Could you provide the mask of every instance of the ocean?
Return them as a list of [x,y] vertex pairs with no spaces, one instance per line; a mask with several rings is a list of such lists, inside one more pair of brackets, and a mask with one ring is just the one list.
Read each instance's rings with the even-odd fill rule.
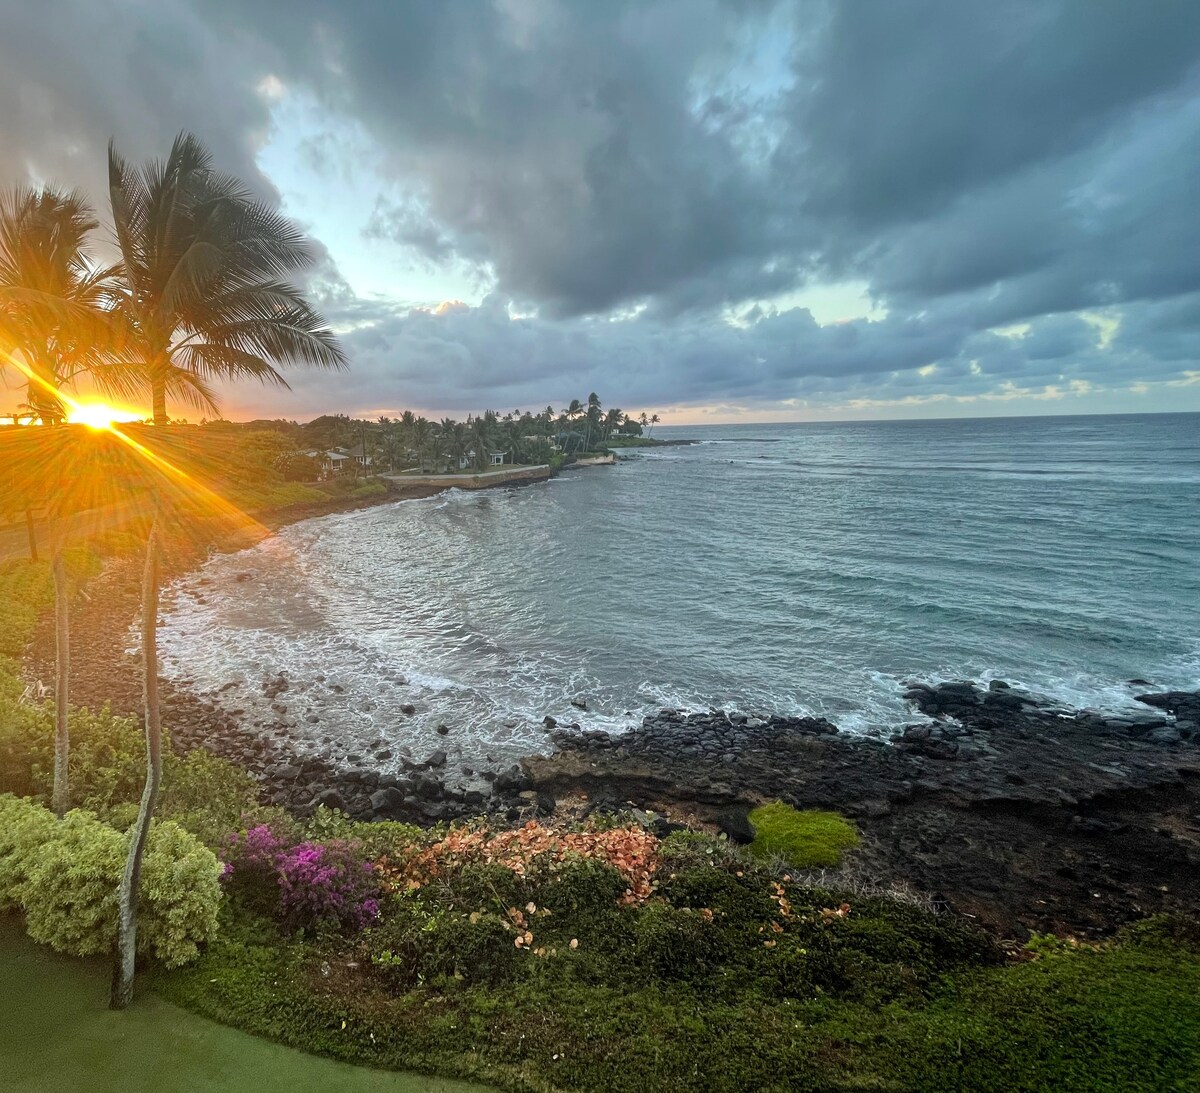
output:
[[[1144,679],[1156,688],[1200,686],[1200,414],[714,426],[657,428],[661,439],[695,438],[696,444],[630,452],[617,466],[571,470],[549,482],[516,489],[449,493],[304,521],[241,553],[217,556],[167,591],[160,634],[165,673],[265,726],[289,724],[299,752],[326,751],[336,759],[386,744],[420,759],[439,747],[476,769],[549,748],[543,717],[619,732],[661,706],[825,715],[845,730],[878,735],[917,719],[900,697],[904,679],[1001,679],[1073,705],[1115,710],[1130,706]],[[269,700],[260,685],[282,671],[289,691]]]

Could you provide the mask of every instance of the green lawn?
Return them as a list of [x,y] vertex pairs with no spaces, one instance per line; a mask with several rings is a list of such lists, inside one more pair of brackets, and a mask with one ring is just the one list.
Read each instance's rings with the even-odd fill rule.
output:
[[118,1014],[107,1009],[107,969],[102,963],[64,958],[34,945],[24,935],[19,922],[10,919],[0,921],[0,1088],[22,1093],[292,1093],[483,1093],[486,1087],[453,1081],[369,1070],[302,1053],[220,1025],[180,1009],[152,994],[139,998],[130,1010]]

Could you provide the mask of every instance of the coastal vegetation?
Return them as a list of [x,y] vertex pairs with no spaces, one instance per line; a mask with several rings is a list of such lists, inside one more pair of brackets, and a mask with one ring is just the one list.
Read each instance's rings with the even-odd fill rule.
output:
[[[49,559],[0,562],[0,912],[34,940],[69,956],[113,959],[113,1007],[129,1005],[138,963],[157,992],[198,1013],[309,1051],[380,1067],[407,1067],[486,1080],[508,1090],[996,1089],[1184,1089],[1200,1069],[1200,929],[1184,916],[1149,919],[1099,943],[1036,935],[1023,944],[997,937],[909,892],[831,871],[860,848],[860,833],[847,817],[767,799],[748,814],[752,837],[744,847],[701,820],[689,827],[621,804],[558,814],[518,795],[473,818],[427,826],[360,820],[318,801],[290,810],[262,801],[257,783],[235,763],[178,743],[158,700],[157,615],[162,545],[182,533],[206,549],[220,528],[253,526],[251,516],[310,501],[366,502],[388,491],[369,471],[449,471],[522,461],[566,462],[616,445],[652,443],[657,414],[634,419],[591,394],[562,408],[430,421],[411,413],[367,423],[337,416],[294,422],[170,424],[168,399],[213,409],[213,378],[284,382],[281,366],[341,367],[337,340],[288,279],[309,261],[299,233],[214,168],[201,144],[183,134],[164,161],[133,168],[110,151],[111,204],[121,261],[99,269],[87,246],[99,223],[78,194],[16,191],[0,209],[0,338],[27,396],[3,442],[4,504],[13,515],[41,510],[52,535]],[[105,565],[145,550],[139,641],[143,705],[137,718],[71,704],[71,603]],[[101,392],[149,396],[152,425],[70,427],[72,381],[86,373]],[[22,657],[41,615],[55,611],[56,682],[51,695],[23,676]],[[135,518],[86,536],[70,534],[79,513],[132,504]]]
[[[771,803],[751,814],[761,846],[742,847],[705,831],[673,827],[652,816],[599,812],[584,821],[484,818],[454,826],[356,822],[324,806],[304,817],[258,802],[255,783],[235,766],[200,749],[178,754],[164,725],[162,796],[147,855],[142,951],[155,992],[196,1012],[303,1049],[358,1063],[472,1077],[509,1090],[768,1089],[1182,1089],[1200,1061],[1200,934],[1184,920],[1155,920],[1093,945],[1036,937],[1026,946],[1002,945],[966,922],[896,891],[827,887],[826,873],[786,863],[787,854],[853,853],[854,828],[836,815],[795,812]],[[72,710],[71,810],[61,825],[46,808],[53,788],[53,703],[25,694],[17,657],[53,594],[49,565],[23,561],[1,568],[7,658],[0,681],[0,785],[8,838],[0,842],[0,884],[10,905],[42,908],[24,923],[35,936],[71,953],[113,945],[112,891],[143,777],[144,741],[137,721],[102,711]],[[96,572],[103,552],[130,548],[132,541],[93,544],[68,556],[74,582]],[[58,911],[70,892],[88,909],[70,933]]]
[[858,846],[860,841],[858,833],[853,824],[838,813],[819,810],[797,810],[779,800],[752,809],[748,818],[754,832],[754,839],[749,845],[750,851],[760,857],[777,856],[796,868],[835,867],[840,863],[843,853]]

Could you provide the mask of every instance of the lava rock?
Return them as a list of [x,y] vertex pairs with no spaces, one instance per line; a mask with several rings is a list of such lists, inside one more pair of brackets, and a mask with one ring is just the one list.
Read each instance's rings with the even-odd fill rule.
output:
[[749,819],[749,814],[747,809],[743,807],[732,807],[721,810],[715,817],[715,823],[719,831],[726,836],[732,842],[747,844],[753,841],[755,834],[755,830]]

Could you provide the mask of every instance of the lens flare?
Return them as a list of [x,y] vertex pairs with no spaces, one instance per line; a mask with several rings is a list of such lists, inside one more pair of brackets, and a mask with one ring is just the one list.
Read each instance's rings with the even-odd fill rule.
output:
[[78,403],[71,406],[66,419],[71,423],[82,424],[94,429],[109,429],[114,423],[136,421],[140,419],[136,413],[132,413],[102,402],[93,402],[89,403]]

